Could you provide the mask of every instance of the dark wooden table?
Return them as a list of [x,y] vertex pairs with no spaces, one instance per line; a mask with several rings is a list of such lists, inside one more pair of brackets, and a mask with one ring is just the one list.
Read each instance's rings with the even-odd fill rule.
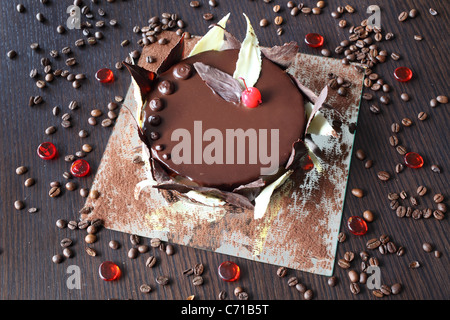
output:
[[[74,2],[50,0],[46,6],[38,1],[21,0],[27,10],[19,14],[15,7],[19,1],[3,1],[0,7],[0,32],[2,39],[0,54],[0,109],[1,129],[0,150],[0,299],[136,299],[165,300],[186,298],[191,295],[200,300],[216,299],[220,290],[225,290],[230,300],[237,300],[232,291],[239,285],[248,292],[250,299],[304,299],[302,294],[287,285],[287,278],[278,278],[276,272],[278,267],[176,245],[176,252],[172,257],[155,250],[159,264],[153,269],[146,268],[143,256],[134,260],[127,258],[129,235],[102,229],[94,246],[100,254],[95,258],[84,253],[84,232],[56,228],[57,219],[75,220],[84,201],[78,191],[82,187],[89,187],[94,175],[80,181],[76,192],[65,191],[61,197],[52,200],[48,195],[50,181],[66,182],[62,174],[70,168],[63,158],[78,151],[85,142],[95,147],[87,157],[95,173],[112,129],[88,125],[89,109],[98,108],[107,113],[107,105],[116,95],[125,96],[131,79],[125,71],[115,71],[116,81],[112,85],[100,86],[94,78],[95,71],[103,67],[114,68],[115,62],[123,60],[130,51],[140,48],[136,43],[140,36],[131,31],[135,25],[144,26],[150,17],[166,12],[177,13],[186,23],[186,30],[193,34],[204,35],[210,23],[203,20],[202,13],[212,12],[218,18],[231,11],[230,32],[243,36],[246,21],[240,17],[244,11],[252,20],[261,43],[268,46],[295,40],[299,43],[301,53],[320,54],[318,50],[307,47],[302,40],[307,33],[318,32],[325,36],[325,47],[333,51],[333,57],[340,58],[333,49],[348,36],[349,27],[341,29],[331,14],[343,1],[329,1],[320,15],[290,15],[285,1],[218,1],[218,7],[210,8],[206,0],[201,1],[201,8],[191,8],[188,1],[99,1],[97,5],[84,1],[95,15],[91,21],[105,20],[104,37],[95,46],[75,47],[74,41],[84,37],[81,30],[71,30],[59,35],[55,29],[67,21],[66,8]],[[373,69],[391,86],[389,106],[377,101],[383,93],[377,91],[373,102],[362,102],[354,149],[363,149],[375,165],[368,171],[360,160],[352,160],[348,189],[362,188],[366,195],[360,199],[347,192],[342,227],[348,239],[338,245],[337,260],[348,250],[356,253],[351,268],[359,272],[361,260],[359,254],[368,239],[385,234],[396,244],[406,249],[405,256],[383,255],[376,250],[369,253],[380,260],[381,283],[389,285],[398,282],[404,286],[401,294],[388,296],[381,299],[449,299],[449,220],[399,218],[389,207],[387,193],[405,191],[412,197],[420,184],[429,189],[425,197],[418,197],[420,208],[436,208],[432,195],[439,192],[449,197],[449,113],[448,104],[430,108],[429,101],[440,94],[448,95],[449,55],[449,9],[447,1],[375,1],[380,6],[383,32],[393,32],[394,40],[380,42],[380,46],[390,52],[397,52],[402,56],[398,62],[390,59]],[[301,282],[314,291],[315,299],[378,299],[363,284],[358,295],[350,293],[347,271],[336,265],[335,269],[338,285],[332,288],[327,285],[328,278],[289,269],[288,276],[297,276]],[[79,63],[70,70],[88,75],[79,89],[74,89],[68,81],[58,78],[44,89],[38,89],[29,75],[31,68],[37,68],[42,79],[41,57],[49,57],[53,67],[67,69],[64,55],[54,59],[49,56],[50,50],[60,50],[69,45]],[[410,128],[403,127],[398,134],[403,146],[424,156],[425,166],[419,170],[408,169],[397,175],[393,169],[402,158],[388,142],[391,124],[406,117],[414,121]],[[366,235],[359,237],[349,234],[345,223],[351,215],[362,215],[364,210],[373,210],[375,217]],[[241,266],[242,274],[237,283],[222,282],[216,272],[217,266],[228,258]],[[122,270],[122,277],[114,282],[102,282],[97,272],[99,264],[107,260],[115,261]],[[47,140],[54,142],[59,148],[59,159],[46,163],[36,155],[36,146]],[[204,285],[196,287],[181,272],[199,262],[205,264]],[[52,263],[52,256],[62,251],[59,242],[66,237],[73,239],[74,257],[59,264]],[[273,21],[267,28],[259,28],[258,21],[265,17],[272,21],[276,15],[272,9],[275,4],[281,4],[280,14],[284,19],[284,35],[278,36]],[[369,15],[359,1],[347,1],[356,8],[356,13],[341,16],[351,25],[358,24]],[[399,84],[391,75],[397,66],[409,66],[414,72],[413,81]],[[68,266],[79,266],[81,289],[69,289],[67,283],[72,273]],[[419,9],[419,16],[400,23],[397,17],[402,12],[413,8]],[[61,128],[61,115],[66,112],[72,113],[72,128]],[[443,254],[439,259],[421,249],[425,241]],[[380,170],[387,170],[393,177],[386,183],[380,183],[375,174]],[[170,284],[164,287],[155,283],[155,276],[162,273],[169,275]],[[28,106],[29,96],[41,95],[45,103],[32,107]],[[109,250],[108,243],[112,238],[123,244],[120,250]],[[371,103],[379,104],[383,111],[376,116],[368,110]],[[30,172],[23,176],[16,175],[15,168],[21,165],[28,167]],[[153,289],[150,294],[140,293],[139,285],[149,283]],[[14,209],[15,200],[24,200],[26,208],[20,211]],[[50,137],[43,132],[51,125],[57,126],[57,132]],[[68,105],[71,100],[78,101],[80,108],[70,112]],[[24,186],[25,179],[30,177],[36,179],[36,184],[28,188]],[[416,117],[421,110],[428,114],[428,119],[420,122]],[[82,139],[77,135],[80,129],[88,129],[89,137]],[[401,92],[406,92],[412,97],[408,103],[400,99]],[[8,50],[15,50],[19,54],[13,59],[7,59]],[[53,106],[60,106],[61,114],[55,117],[52,113]],[[438,164],[442,173],[432,173],[431,164]],[[413,261],[421,262],[419,268],[410,270],[409,265]],[[40,11],[47,19],[39,23],[35,16]],[[37,41],[41,48],[33,52],[29,45]],[[128,47],[121,47],[120,42],[126,39],[132,41]],[[113,17],[119,22],[114,28],[108,24]],[[439,14],[433,17],[428,11],[432,6]],[[32,206],[39,209],[36,214],[26,211]],[[99,17],[98,8],[103,8],[107,14]],[[422,42],[413,39],[416,34],[423,36]],[[306,5],[315,6],[315,1],[307,1]]]

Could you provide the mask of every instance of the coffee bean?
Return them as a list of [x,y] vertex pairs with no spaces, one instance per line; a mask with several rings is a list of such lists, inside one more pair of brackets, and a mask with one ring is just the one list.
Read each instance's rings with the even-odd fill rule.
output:
[[195,276],[192,280],[192,282],[194,286],[199,286],[203,284],[203,277],[199,275]]
[[393,123],[391,126],[391,131],[394,133],[398,133],[400,130],[400,125],[397,123]]
[[431,167],[431,170],[436,173],[440,173],[441,171],[440,167],[437,165],[433,164]]
[[443,213],[446,213],[447,211],[447,207],[445,203],[440,202],[440,203],[437,204],[437,209]]
[[396,164],[395,168],[395,172],[397,173],[401,173],[404,169],[405,168],[403,164],[401,163],[397,163],[399,164]]
[[[367,261],[369,257],[369,254],[365,251],[361,251],[360,253],[360,257],[362,261]],[[375,238],[374,240],[376,240]]]
[[396,253],[398,257],[399,256],[403,256],[404,255],[406,250],[405,249],[404,247],[399,247]]
[[365,154],[364,150],[360,149],[358,149],[355,154],[355,156],[358,158],[356,159],[363,160],[366,158],[366,154]]
[[418,118],[421,122],[422,121],[426,120],[428,116],[426,112],[421,112],[418,114]]
[[59,254],[57,254],[52,257],[52,262],[56,264],[60,264],[63,260],[63,256]]
[[404,11],[403,13],[402,11],[398,17],[398,20],[401,22],[405,21],[408,17],[408,12]]
[[408,152],[407,151],[406,147],[402,146],[398,146],[397,145],[396,150],[400,155],[404,155]]
[[381,111],[380,107],[374,104],[372,104],[369,106],[369,110],[374,114],[379,114]]
[[59,187],[52,187],[49,192],[49,196],[53,198],[58,197],[61,193],[61,188]]
[[290,277],[287,282],[288,286],[292,287],[298,284],[298,278],[294,276],[292,277]]
[[94,249],[89,247],[85,247],[85,251],[88,255],[93,257],[97,256],[97,251]]
[[314,292],[310,289],[309,289],[305,291],[303,296],[305,300],[309,300],[313,299],[314,295]]
[[62,248],[66,248],[72,245],[73,243],[73,241],[72,240],[68,238],[65,238],[61,240],[60,243],[60,244]]
[[358,284],[359,283],[353,283],[353,281],[350,285],[350,290],[352,294],[359,294],[360,292],[360,288]]
[[370,169],[373,165],[373,161],[371,160],[367,160],[364,165],[364,166],[366,169]]
[[362,198],[364,195],[364,191],[361,189],[357,188],[353,188],[351,191],[351,192],[355,197]]
[[412,215],[411,215],[414,220],[418,220],[418,219],[422,218],[423,213],[422,212],[422,211],[418,209],[414,209],[416,210],[413,210]]
[[402,218],[406,215],[406,207],[402,206],[400,206],[396,209],[396,213],[397,217]]
[[429,243],[423,243],[422,247],[424,251],[429,253],[430,252],[433,250],[433,246]]
[[402,289],[402,285],[399,283],[395,283],[397,284],[394,284],[390,287],[391,291],[391,293],[395,295],[400,293]]
[[16,210],[21,210],[25,207],[25,203],[23,202],[24,201],[18,200],[14,202],[14,206]]
[[350,267],[350,263],[347,260],[343,259],[339,259],[338,262],[338,266],[342,268],[343,269],[348,269]]
[[378,248],[381,244],[380,240],[376,238],[375,238],[368,240],[366,243],[366,248],[372,250]]
[[418,205],[418,201],[417,198],[413,197],[410,197],[410,201],[412,205],[417,206]]
[[396,147],[398,145],[399,141],[398,137],[395,135],[393,135],[389,137],[389,143],[392,147]]
[[129,249],[127,254],[128,258],[132,259],[136,259],[139,253],[138,249],[136,248],[131,248]]
[[419,196],[424,196],[426,194],[427,190],[427,188],[423,186],[419,186],[416,191]]
[[348,276],[351,282],[354,283],[358,282],[360,277],[358,273],[354,270],[350,270],[348,273]]
[[431,208],[427,208],[423,210],[423,218],[427,219],[431,217],[433,212]]
[[18,175],[22,175],[28,172],[28,168],[24,166],[20,166],[16,168],[16,174]]
[[369,210],[365,210],[363,213],[363,218],[368,222],[372,222],[374,219],[374,214],[373,212]]
[[408,127],[410,127],[413,123],[411,119],[407,118],[403,118],[401,122],[403,126]]
[[442,203],[444,201],[444,197],[443,195],[439,193],[440,194],[435,194],[433,197],[433,201],[436,203]]
[[169,281],[168,277],[164,276],[159,276],[156,278],[156,282],[161,285],[164,286],[168,284],[169,282]]
[[341,231],[338,235],[338,241],[341,243],[345,241],[346,239],[346,234],[342,232]]
[[204,265],[201,263],[199,263],[195,265],[193,269],[193,273],[196,275],[201,275],[203,273],[204,269]]
[[227,297],[227,292],[223,290],[219,292],[218,297],[219,300],[225,300]]
[[150,285],[146,284],[142,284],[139,288],[140,292],[144,293],[148,294],[147,293],[151,292],[151,288]]
[[158,238],[152,238],[150,242],[151,246],[154,248],[156,248],[160,246],[161,244],[161,240]]
[[145,263],[146,267],[151,268],[153,268],[155,265],[157,261],[156,257],[152,256],[150,256],[146,261]]
[[330,287],[332,287],[336,286],[338,281],[336,276],[332,276],[328,278],[327,283]]
[[420,263],[417,261],[412,261],[411,263],[410,261],[409,268],[414,269],[416,269],[420,267]]
[[429,12],[430,14],[434,16],[436,16],[438,13],[435,9],[431,8],[430,7]]
[[384,171],[379,171],[377,174],[379,180],[384,181],[388,181],[390,178],[390,174],[388,172]]
[[434,210],[433,213],[434,218],[438,220],[443,220],[444,218],[445,217],[443,212],[439,210]]
[[285,276],[287,273],[287,268],[285,267],[280,267],[278,268],[276,273],[279,278],[280,276],[280,278]]

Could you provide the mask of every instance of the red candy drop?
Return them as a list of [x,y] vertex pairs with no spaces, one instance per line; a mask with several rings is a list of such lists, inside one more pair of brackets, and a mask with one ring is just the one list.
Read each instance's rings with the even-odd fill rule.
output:
[[104,83],[109,83],[114,82],[114,75],[112,71],[112,70],[105,68],[98,70],[96,74],[95,73],[95,77],[99,82]]
[[112,281],[117,279],[121,275],[121,271],[119,267],[114,263],[110,261],[104,261],[99,267],[99,274],[101,278],[105,281]]
[[398,81],[403,82],[405,82],[410,81],[413,75],[412,70],[406,67],[398,67],[394,72],[394,76]]
[[406,166],[410,168],[417,169],[422,167],[424,163],[424,161],[422,157],[418,154],[414,152],[408,152],[404,157],[404,161]]
[[324,37],[317,33],[310,33],[305,36],[305,43],[309,46],[313,48],[317,48],[322,46],[324,42]]
[[39,146],[37,150],[38,156],[42,159],[46,160],[50,160],[54,158],[57,154],[57,151],[56,147],[51,143],[49,142],[45,142],[40,145]]
[[302,165],[302,169],[305,171],[309,171],[313,169],[314,167],[314,163],[313,163],[311,158],[308,154],[303,161]]
[[80,159],[78,160],[77,160],[72,163],[71,170],[72,175],[76,177],[83,177],[87,176],[90,172],[90,166],[88,162],[84,160]]
[[363,218],[357,216],[353,216],[348,219],[347,225],[350,232],[355,235],[365,235],[368,230],[367,224],[364,220]]
[[229,261],[224,261],[218,268],[218,272],[221,279],[228,282],[232,282],[238,280],[240,276],[240,269],[238,265],[233,262]]

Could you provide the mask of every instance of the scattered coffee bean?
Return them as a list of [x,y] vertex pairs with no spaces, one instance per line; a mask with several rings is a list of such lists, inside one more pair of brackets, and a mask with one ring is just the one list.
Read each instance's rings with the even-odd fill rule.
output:
[[165,276],[159,276],[156,278],[156,282],[160,285],[164,286],[168,284],[169,282],[169,278]]
[[426,194],[427,190],[427,188],[423,186],[419,186],[416,191],[418,195],[422,197],[423,196]]
[[199,263],[195,265],[193,269],[193,273],[196,275],[201,275],[203,273],[204,269],[204,265],[201,263]]
[[388,172],[384,171],[379,171],[377,174],[379,180],[384,181],[388,181],[390,178],[390,174]]
[[362,189],[358,188],[353,188],[351,191],[351,192],[355,197],[362,198],[364,195],[364,191]]
[[59,254],[57,254],[52,257],[52,262],[56,264],[60,264],[63,260],[63,256]]

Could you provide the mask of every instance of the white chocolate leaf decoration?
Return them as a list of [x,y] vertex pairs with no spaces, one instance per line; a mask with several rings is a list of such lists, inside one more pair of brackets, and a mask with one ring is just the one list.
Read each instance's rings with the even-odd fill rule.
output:
[[239,79],[241,77],[244,79],[248,87],[254,87],[260,75],[262,62],[261,52],[258,40],[248,17],[244,14],[247,21],[247,31],[246,36],[244,40],[240,49],[235,71],[233,75],[234,79]]
[[189,57],[193,56],[199,53],[212,50],[219,51],[223,46],[225,42],[224,38],[225,34],[224,28],[226,28],[226,24],[229,18],[230,14],[229,13],[218,22],[218,26],[215,26],[208,31],[197,43],[192,50],[189,55]]
[[[317,112],[311,121],[310,125],[307,130],[306,134],[311,134],[327,136],[332,136],[336,137],[337,135],[336,131],[334,130],[328,121],[320,111],[317,111]],[[309,102],[305,104],[305,110],[307,118],[308,120],[313,110],[313,105]]]
[[254,219],[259,219],[263,217],[267,209],[270,202],[271,197],[275,190],[285,182],[290,176],[293,172],[293,170],[289,170],[274,182],[268,186],[263,189],[259,195],[255,198]]

